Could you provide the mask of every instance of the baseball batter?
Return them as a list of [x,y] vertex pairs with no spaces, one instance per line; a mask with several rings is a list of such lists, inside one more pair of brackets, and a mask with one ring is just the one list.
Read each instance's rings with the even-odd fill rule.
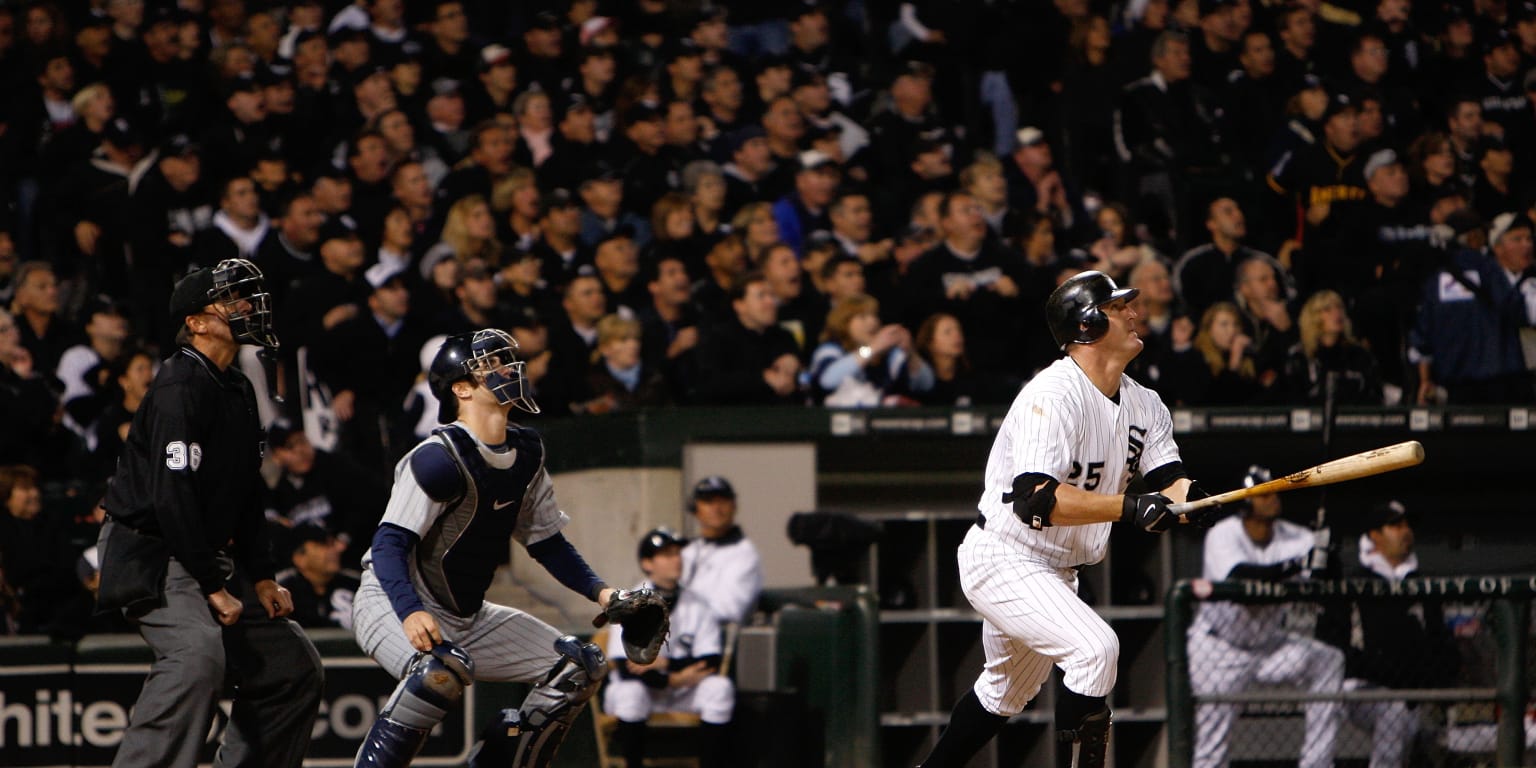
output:
[[357,766],[406,766],[473,679],[536,683],[519,709],[507,712],[506,734],[513,744],[490,746],[510,752],[512,766],[548,766],[565,734],[608,670],[600,648],[562,634],[529,614],[482,599],[512,537],[563,584],[606,607],[613,594],[560,532],[569,519],[557,508],[540,438],[535,431],[508,421],[512,406],[537,414],[537,406],[525,395],[516,342],[504,331],[487,329],[449,337],[434,357],[428,374],[439,403],[440,427],[399,462],[391,498],[364,562],[364,575],[354,603],[354,630],[360,647],[401,681],[358,751]]
[[[1256,683],[1294,685],[1315,693],[1336,693],[1344,680],[1344,655],[1340,650],[1311,637],[1285,631],[1286,606],[1203,602],[1187,636],[1189,656],[1200,661],[1191,665],[1191,685],[1197,696],[1238,692]],[[1240,514],[1215,525],[1206,536],[1203,551],[1203,577],[1210,580],[1249,579],[1280,582],[1300,576],[1318,539],[1311,529],[1279,518],[1282,503],[1275,493],[1253,497]],[[1305,703],[1305,733],[1299,768],[1324,768],[1333,764],[1334,745],[1340,722],[1341,706],[1336,700]],[[1229,732],[1238,710],[1235,704],[1202,703],[1197,707],[1195,766],[1210,768],[1227,765]],[[1271,473],[1263,467],[1252,466],[1244,482],[1247,488],[1271,480]]]
[[[1077,596],[1077,568],[1103,559],[1112,522],[1130,523],[1155,534],[1166,530],[1179,519],[1167,509],[1172,502],[1203,496],[1187,477],[1174,442],[1170,414],[1159,398],[1124,374],[1125,367],[1143,348],[1133,324],[1135,289],[1119,289],[1108,276],[1091,270],[1068,279],[1049,297],[1046,308],[1052,334],[1067,355],[1044,370],[1022,389],[1006,416],[989,456],[978,518],[957,551],[962,589],[981,617],[986,666],[970,691],[956,704],[948,727],[923,765],[928,768],[962,765],[1037,694],[1054,664],[1064,670],[1064,688],[1057,697],[1058,765],[1103,767],[1111,721],[1106,699],[1115,683],[1120,643],[1110,626]],[[1156,493],[1124,494],[1136,474]],[[1213,513],[1192,514],[1189,521],[1205,524]]]

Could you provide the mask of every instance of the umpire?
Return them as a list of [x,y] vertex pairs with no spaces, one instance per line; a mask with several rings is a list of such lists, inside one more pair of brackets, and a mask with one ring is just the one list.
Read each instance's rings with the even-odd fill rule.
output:
[[191,273],[174,286],[170,309],[180,347],[163,364],[134,419],[104,505],[109,516],[101,536],[101,609],[122,609],[156,654],[113,765],[195,767],[220,694],[232,683],[235,702],[214,766],[300,766],[307,749],[320,698],[322,677],[319,655],[297,624],[285,618],[294,609],[290,593],[276,583],[258,498],[262,437],[252,385],[234,363],[242,343],[275,348],[269,302],[260,271],[248,261],[233,258]]

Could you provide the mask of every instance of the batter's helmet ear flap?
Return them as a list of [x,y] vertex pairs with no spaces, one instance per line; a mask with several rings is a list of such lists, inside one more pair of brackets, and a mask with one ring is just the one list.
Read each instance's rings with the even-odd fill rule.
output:
[[1107,316],[1099,307],[1095,306],[1085,311],[1079,323],[1079,338],[1097,340],[1101,338],[1107,333],[1109,326],[1109,320]]

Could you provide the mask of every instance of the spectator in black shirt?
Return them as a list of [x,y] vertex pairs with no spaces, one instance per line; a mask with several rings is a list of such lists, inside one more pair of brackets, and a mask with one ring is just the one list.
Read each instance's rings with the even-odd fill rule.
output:
[[431,17],[427,24],[427,37],[422,55],[423,80],[429,83],[439,78],[447,78],[463,83],[473,78],[476,68],[475,59],[479,50],[469,43],[471,35],[464,5],[460,0],[437,0],[433,5]]
[[92,426],[95,437],[95,448],[92,453],[93,461],[98,470],[98,477],[103,480],[112,474],[128,434],[132,420],[147,392],[154,375],[155,360],[149,352],[144,350],[130,350],[107,362],[103,397],[106,402],[105,408]]
[[1174,289],[1192,317],[1202,316],[1206,308],[1220,301],[1233,301],[1237,264],[1261,253],[1242,245],[1247,233],[1246,216],[1235,200],[1224,197],[1211,202],[1207,208],[1205,225],[1211,237],[1210,243],[1189,250],[1178,260],[1173,269]]
[[1342,296],[1332,291],[1324,290],[1313,294],[1302,307],[1298,320],[1299,342],[1290,349],[1285,368],[1285,384],[1291,401],[1319,405],[1331,396],[1337,405],[1380,405],[1382,396],[1381,382],[1372,353],[1355,340]]
[[52,625],[59,616],[59,605],[80,589],[73,576],[74,553],[69,550],[65,521],[56,510],[43,510],[37,470],[27,465],[0,466],[0,552],[0,562],[4,565],[6,581],[15,589],[20,603],[19,625],[22,633],[43,633],[51,631]]
[[606,151],[606,147],[598,143],[596,129],[596,116],[590,102],[583,97],[573,95],[565,98],[558,106],[556,132],[550,139],[551,153],[538,170],[541,188],[547,191],[558,189],[575,189],[583,178],[585,168]]
[[356,566],[371,542],[370,534],[382,515],[388,495],[387,475],[363,467],[346,454],[316,449],[302,429],[280,419],[268,428],[268,451],[280,471],[273,483],[264,489],[263,501],[265,518],[275,529],[271,531],[281,547],[280,533],[284,530],[312,526],[322,529],[339,542],[343,563]]
[[1473,208],[1486,220],[1490,221],[1500,213],[1519,209],[1521,201],[1525,199],[1524,191],[1514,176],[1514,153],[1502,141],[1487,137],[1480,144],[1476,153],[1479,175],[1472,189]]
[[804,402],[799,393],[800,360],[795,342],[789,332],[778,326],[778,303],[761,272],[751,272],[739,277],[730,292],[731,316],[705,329],[699,352],[699,402],[717,404],[792,404]]
[[20,344],[29,351],[33,369],[48,380],[53,380],[59,361],[65,350],[79,342],[81,338],[80,330],[61,313],[58,279],[52,267],[45,262],[33,261],[19,264],[14,281],[16,286],[15,295],[10,308],[18,331]]
[[292,617],[299,625],[308,628],[337,627],[352,630],[352,604],[355,593],[360,586],[360,575],[356,570],[343,569],[340,554],[345,545],[338,542],[332,534],[317,526],[305,524],[295,527],[286,538],[291,542],[290,567],[278,572],[276,580],[292,594],[294,606]]
[[724,206],[720,213],[723,218],[732,219],[745,205],[770,199],[771,190],[768,178],[775,165],[765,134],[760,126],[750,125],[739,129],[725,137],[724,154],[728,160],[723,167],[727,188]]
[[549,374],[540,386],[541,408],[552,415],[569,415],[582,412],[589,397],[586,387],[586,376],[597,341],[597,322],[608,313],[602,281],[592,267],[584,267],[566,284],[562,299],[563,314],[550,323],[549,338],[550,361]]
[[359,313],[370,289],[362,274],[367,252],[356,232],[340,221],[327,222],[322,231],[319,248],[319,268],[295,280],[289,292],[290,322],[283,334],[288,343],[295,349],[318,343],[327,332]]
[[1259,383],[1267,390],[1275,385],[1283,372],[1288,351],[1297,340],[1297,331],[1287,301],[1283,267],[1266,255],[1249,256],[1236,266],[1234,291],[1236,303],[1242,313],[1243,331],[1252,341],[1250,349]]
[[701,85],[701,117],[708,120],[719,134],[726,137],[751,125],[743,117],[743,90],[739,71],[730,65],[721,64],[707,71]]
[[223,85],[223,107],[217,123],[203,134],[202,145],[207,148],[208,171],[211,178],[220,179],[247,172],[259,157],[270,153],[281,154],[283,136],[275,133],[265,124],[266,109],[261,87],[253,78],[239,77]]
[[0,417],[7,426],[0,433],[0,464],[25,463],[36,466],[42,464],[51,435],[55,432],[54,416],[58,406],[57,398],[43,373],[36,367],[31,353],[20,342],[20,331],[17,318],[0,308]]
[[691,299],[689,275],[684,261],[678,254],[662,251],[643,268],[642,275],[650,297],[650,303],[640,311],[642,353],[649,367],[662,373],[676,402],[688,402],[696,385],[696,349],[700,339],[699,314]]
[[605,300],[605,308],[610,312],[622,312],[632,316],[651,302],[645,286],[640,278],[640,261],[637,248],[628,230],[620,229],[605,237],[594,248],[593,265],[601,282]]

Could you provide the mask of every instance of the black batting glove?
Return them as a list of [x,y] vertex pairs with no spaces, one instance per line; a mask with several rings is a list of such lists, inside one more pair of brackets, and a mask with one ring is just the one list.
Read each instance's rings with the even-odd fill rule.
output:
[[[1218,504],[1212,506],[1192,511],[1183,516],[1186,522],[1204,528],[1210,528],[1217,522],[1222,513],[1222,505]],[[1193,501],[1211,496],[1198,482],[1192,481],[1187,490],[1186,501]]]
[[1179,518],[1169,510],[1172,500],[1158,493],[1134,495],[1128,494],[1124,496],[1121,522],[1134,524],[1150,533],[1159,533],[1167,531]]

